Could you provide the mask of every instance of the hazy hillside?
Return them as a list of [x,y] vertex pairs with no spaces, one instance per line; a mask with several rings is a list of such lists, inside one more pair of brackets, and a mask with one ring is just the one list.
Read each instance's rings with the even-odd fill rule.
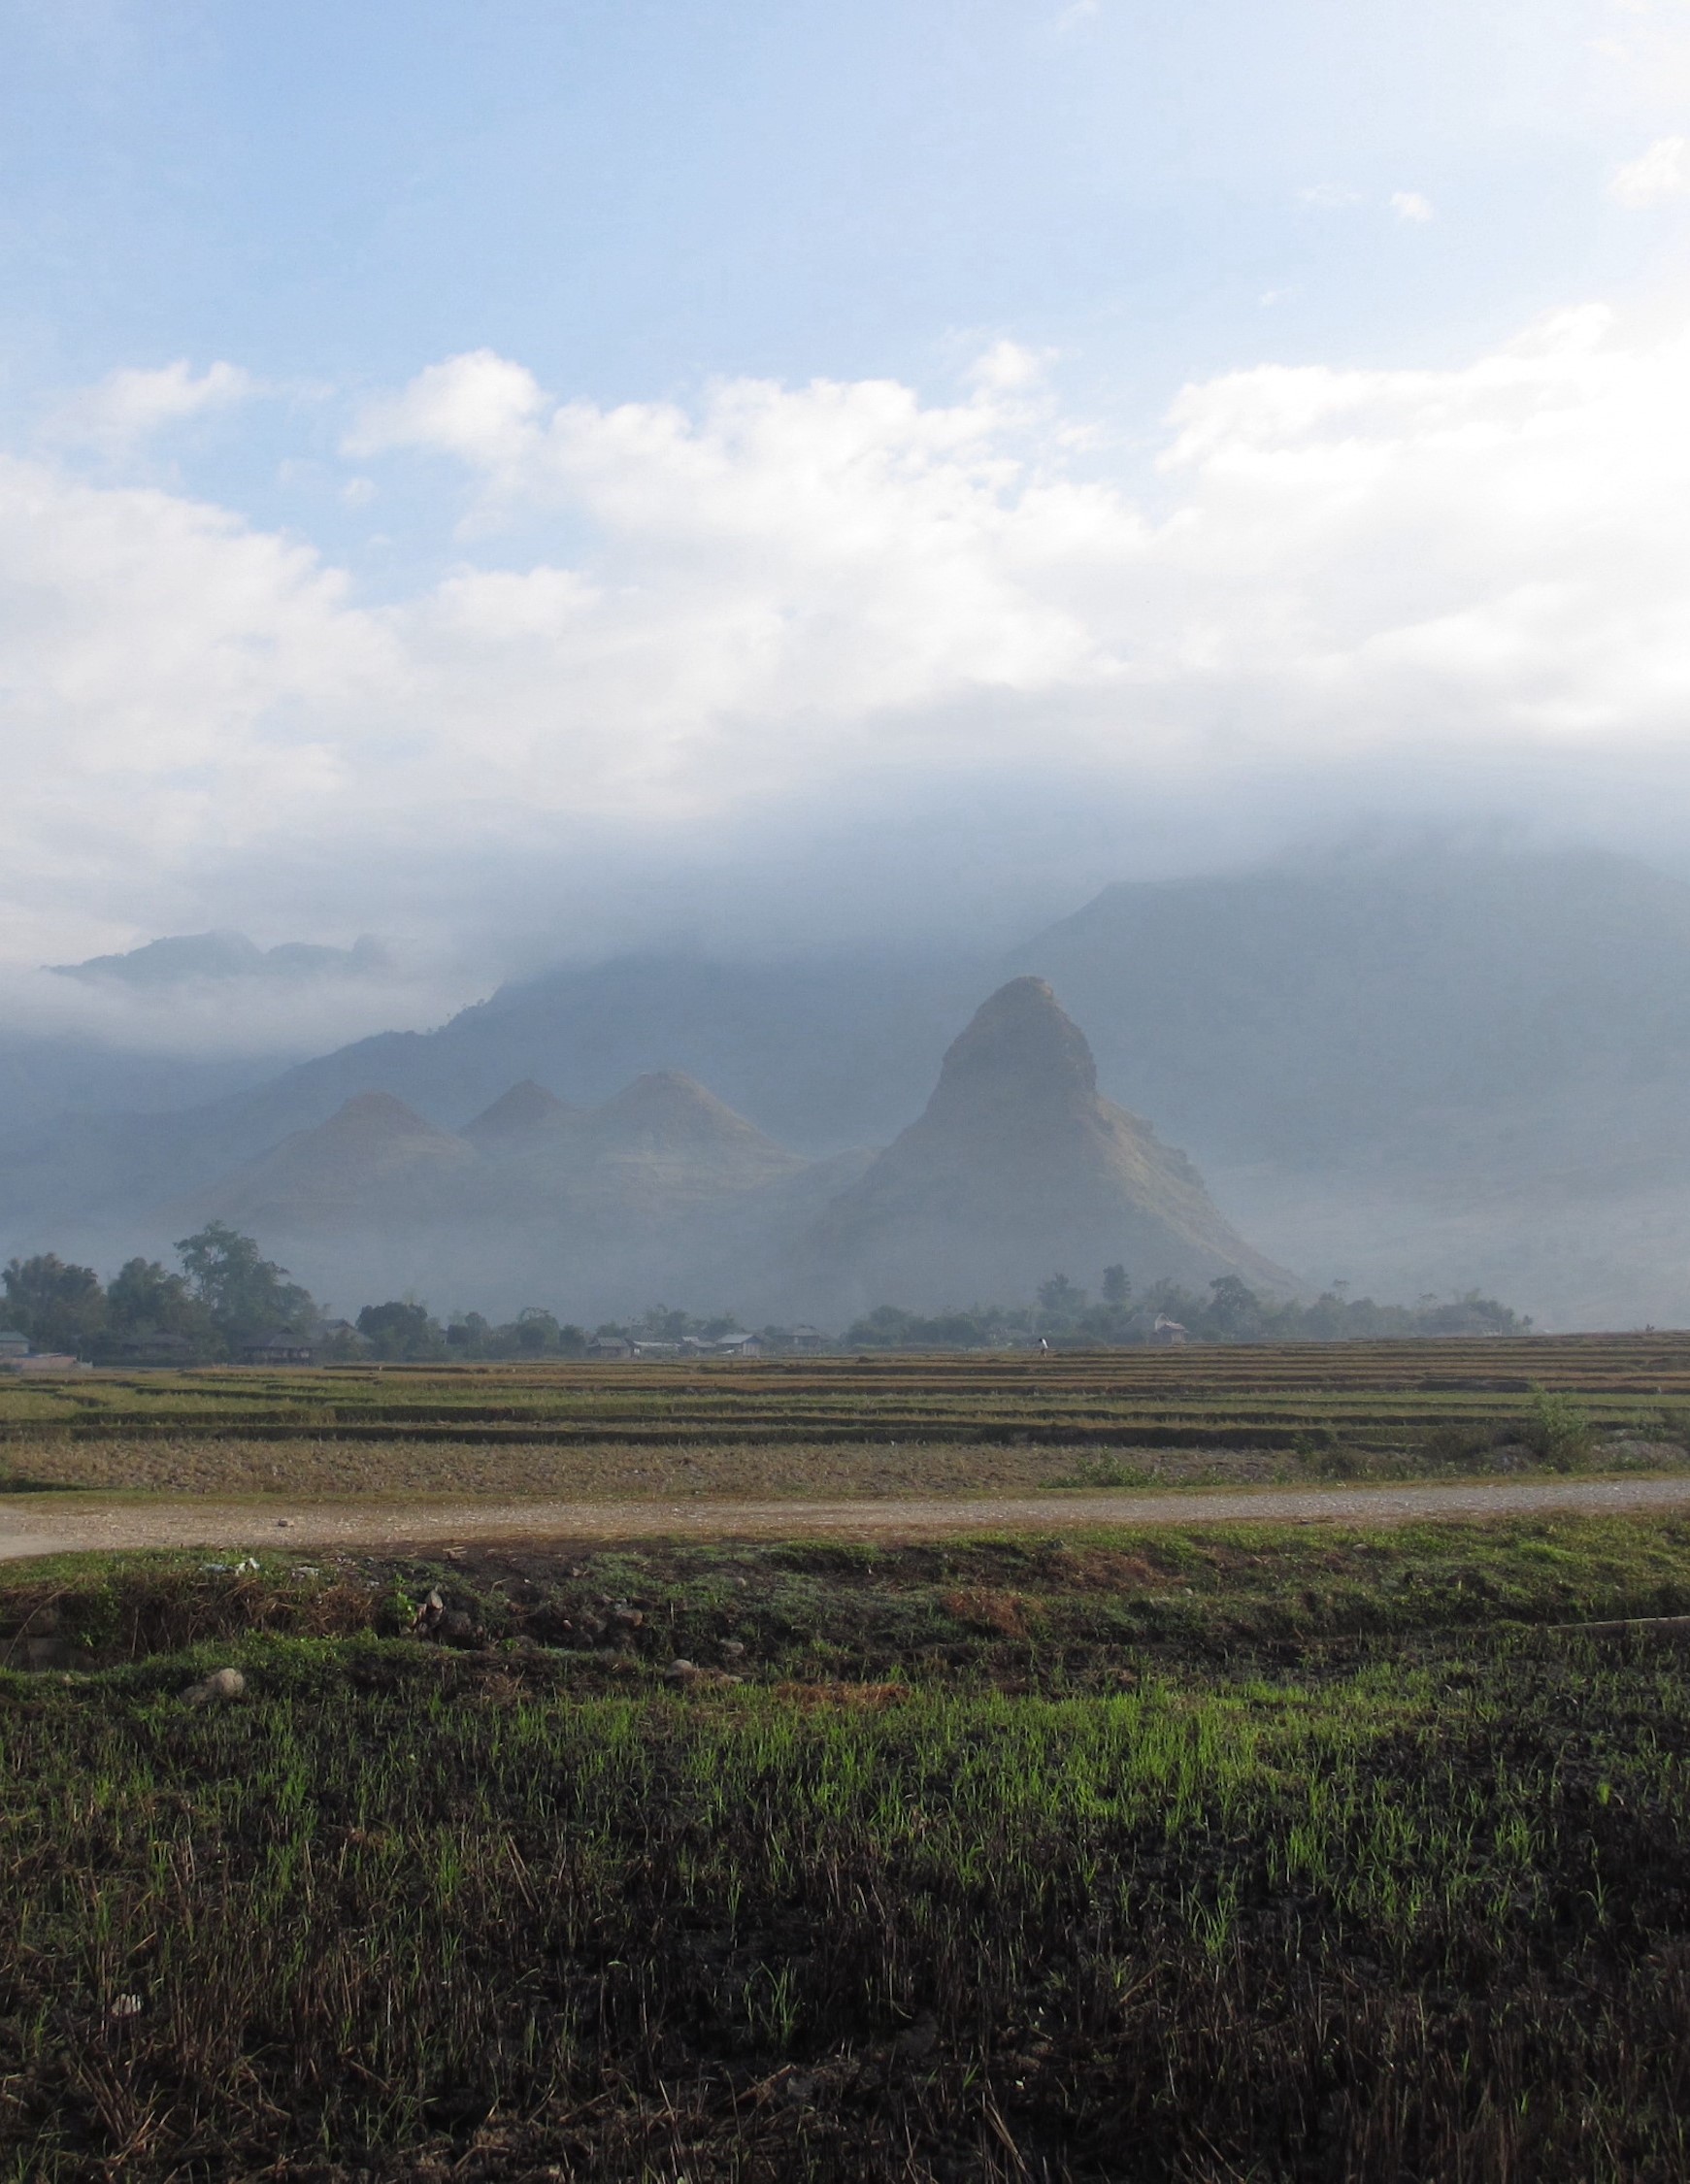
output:
[[1116,1260],[1140,1282],[1238,1273],[1278,1288],[1292,1279],[1245,1244],[1218,1215],[1193,1167],[1143,1123],[1100,1098],[1086,1042],[1041,981],[1022,977],[990,998],[949,1051],[925,1112],[885,1153],[807,1161],[779,1145],[696,1081],[677,1072],[646,1074],[593,1109],[574,1109],[529,1079],[510,1089],[461,1134],[439,1132],[390,1093],[358,1093],[332,1116],[154,1217],[169,1232],[225,1219],[257,1234],[315,1289],[339,1294],[398,1286],[398,1269],[507,1311],[539,1299],[578,1317],[641,1307],[658,1296],[696,1307],[716,1300],[757,1318],[807,1312],[838,1322],[885,1294],[926,1307],[963,1294],[1018,1297],[1048,1274],[1073,1269],[1090,1280]]
[[1226,1215],[1280,1263],[1402,1296],[1481,1282],[1558,1323],[1690,1319],[1690,888],[1630,859],[1585,851],[1447,849],[1308,859],[1251,873],[1118,885],[999,962],[919,959],[718,964],[656,956],[565,970],[503,991],[434,1032],[370,1038],[190,1111],[134,1119],[110,1114],[46,1123],[0,1137],[0,1241],[9,1248],[131,1225],[145,1208],[187,1197],[369,1090],[393,1093],[435,1128],[458,1132],[525,1077],[567,1107],[594,1109],[638,1075],[685,1071],[780,1146],[808,1156],[890,1142],[919,1114],[944,1053],[984,993],[1014,972],[1047,976],[1092,1042],[1102,1091],[1190,1150]]
[[14,1032],[0,1035],[0,1144],[78,1115],[168,1113],[205,1105],[272,1081],[282,1065],[277,1057],[203,1057],[116,1048],[86,1038]]
[[1411,855],[1337,858],[1247,874],[1114,886],[1016,951],[1016,965],[1051,978],[1091,1033],[1107,1087],[1216,1155],[1322,1164],[1383,1151],[1435,1169],[1471,1142],[1595,1152],[1583,1101],[1681,1078],[1690,1062],[1690,886],[1622,857],[1585,850],[1532,855],[1444,850]]
[[937,1087],[921,1116],[826,1210],[809,1241],[816,1287],[847,1298],[854,1308],[890,1297],[918,1309],[1026,1293],[1029,1266],[1078,1271],[1090,1282],[1107,1264],[1121,1262],[1138,1283],[1165,1276],[1199,1283],[1232,1273],[1273,1289],[1293,1287],[1295,1278],[1247,1245],[1220,1216],[1190,1160],[1160,1142],[1148,1124],[1099,1096],[1094,1061],[1083,1035],[1043,980],[1021,976],[993,994],[946,1053]]

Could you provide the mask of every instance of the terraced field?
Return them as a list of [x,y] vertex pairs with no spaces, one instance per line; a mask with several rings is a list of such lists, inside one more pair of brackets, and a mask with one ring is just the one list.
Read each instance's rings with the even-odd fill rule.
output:
[[57,1379],[0,1379],[0,1439],[11,1443],[235,1437],[249,1441],[389,1441],[561,1446],[881,1443],[1288,1449],[1315,1446],[1390,1449],[1450,1424],[1505,1430],[1531,1415],[1541,1389],[1572,1396],[1596,1432],[1654,1430],[1690,1416],[1690,1333],[1143,1350],[707,1362],[328,1368],[286,1372],[213,1368],[181,1373],[90,1373]]

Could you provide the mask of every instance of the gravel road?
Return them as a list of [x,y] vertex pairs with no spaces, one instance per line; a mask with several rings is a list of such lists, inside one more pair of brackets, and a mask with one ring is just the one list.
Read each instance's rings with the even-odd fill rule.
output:
[[1238,1523],[1385,1525],[1436,1519],[1664,1510],[1690,1506],[1690,1475],[1355,1487],[1050,1493],[1034,1496],[816,1502],[634,1501],[287,1501],[120,1500],[82,1494],[17,1495],[0,1501],[0,1559],[15,1560],[61,1552],[158,1547],[428,1549],[474,1542],[799,1538],[895,1541],[1019,1529],[1043,1533],[1102,1525],[1141,1527]]

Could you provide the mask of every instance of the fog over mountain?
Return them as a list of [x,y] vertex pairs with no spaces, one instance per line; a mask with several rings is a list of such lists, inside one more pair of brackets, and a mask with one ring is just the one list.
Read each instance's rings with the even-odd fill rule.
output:
[[[570,966],[505,987],[430,1033],[384,1033],[204,1100],[190,1070],[151,1113],[122,1113],[121,1084],[100,1079],[50,1119],[0,1137],[0,1246],[158,1250],[210,1210],[249,1226],[345,1303],[412,1285],[460,1304],[746,1306],[762,1301],[780,1252],[805,1273],[810,1302],[959,1303],[1129,1257],[1149,1274],[1180,1274],[1185,1242],[1102,1220],[1094,1238],[1027,1210],[1061,1196],[1040,1174],[1068,1128],[1095,1135],[1105,1166],[1147,1158],[1173,1189],[1186,1154],[1213,1204],[1213,1264],[1317,1285],[1337,1277],[1399,1300],[1478,1284],[1556,1324],[1667,1323],[1690,1316],[1690,886],[1616,853],[1426,844],[1300,857],[1243,872],[1117,884],[1016,947],[732,962],[670,953]],[[986,1128],[949,1134],[944,1168],[920,1155],[945,1051],[997,987],[1043,977],[1096,1057],[1098,1095],[1128,1119],[1086,1124],[1058,1098],[1029,1110],[1016,1183],[984,1213],[1005,1156]],[[916,1241],[915,1206],[945,1172],[962,1212]],[[875,1243],[878,1208],[897,1202],[899,1241]],[[474,1220],[453,1193],[476,1175]],[[1210,1218],[1185,1212],[1185,1241]]]

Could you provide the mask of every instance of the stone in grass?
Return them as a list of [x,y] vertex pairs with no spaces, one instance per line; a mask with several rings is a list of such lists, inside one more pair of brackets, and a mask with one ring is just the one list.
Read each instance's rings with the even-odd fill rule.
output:
[[245,1675],[237,1669],[226,1667],[214,1671],[200,1682],[187,1687],[182,1695],[184,1703],[195,1705],[233,1701],[244,1696],[246,1689]]
[[720,1688],[741,1683],[743,1678],[702,1667],[682,1657],[672,1661],[665,1672],[667,1678],[683,1687],[690,1688],[704,1687]]

